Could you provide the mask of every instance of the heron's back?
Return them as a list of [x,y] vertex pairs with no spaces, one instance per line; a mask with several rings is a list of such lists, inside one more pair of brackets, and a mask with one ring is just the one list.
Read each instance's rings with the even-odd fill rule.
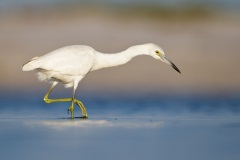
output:
[[35,70],[40,74],[42,78],[39,79],[44,80],[51,79],[55,78],[63,82],[71,79],[73,79],[69,77],[80,76],[84,76],[89,72],[92,67],[95,60],[95,50],[88,46],[77,45],[73,46],[69,46],[61,48],[44,55],[40,57],[36,57],[30,60],[30,61],[23,65],[22,70],[24,71],[28,71]]

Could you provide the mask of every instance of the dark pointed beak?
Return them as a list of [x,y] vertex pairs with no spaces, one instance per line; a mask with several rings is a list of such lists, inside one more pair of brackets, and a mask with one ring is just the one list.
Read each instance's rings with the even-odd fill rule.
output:
[[175,64],[174,64],[170,61],[172,68],[174,69],[181,74],[180,70],[177,68]]
[[166,58],[164,56],[163,60],[164,62],[172,66],[172,68],[181,74],[180,70],[178,69],[176,65]]

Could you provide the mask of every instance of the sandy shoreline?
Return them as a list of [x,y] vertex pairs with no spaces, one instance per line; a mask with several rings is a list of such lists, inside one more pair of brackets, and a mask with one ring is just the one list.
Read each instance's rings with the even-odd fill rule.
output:
[[46,88],[50,85],[37,82],[36,76],[33,73],[21,71],[21,65],[33,57],[42,55],[58,48],[69,45],[78,44],[84,44],[92,46],[98,51],[110,53],[121,51],[133,45],[151,42],[160,45],[164,50],[168,56],[179,68],[183,73],[180,75],[169,67],[149,57],[138,57],[126,65],[97,71],[89,74],[82,82],[80,86],[82,90],[101,91],[114,91],[125,92],[138,91],[159,92],[164,91],[180,93],[185,92],[209,92],[240,91],[240,76],[239,72],[240,64],[239,44],[240,40],[240,22],[226,19],[220,20],[220,18],[203,20],[170,21],[151,19],[131,19],[115,18],[114,16],[103,14],[90,14],[86,13],[87,16],[76,14],[71,15],[71,19],[67,16],[59,16],[54,14],[48,17],[47,15],[41,16],[32,15],[24,16],[1,15],[0,35],[0,47],[1,51],[0,68],[1,81],[0,88],[5,89],[24,89],[33,87],[41,90]]

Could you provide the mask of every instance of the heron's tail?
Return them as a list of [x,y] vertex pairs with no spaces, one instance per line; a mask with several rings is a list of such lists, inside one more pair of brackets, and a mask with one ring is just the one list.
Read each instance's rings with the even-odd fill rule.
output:
[[26,63],[22,65],[22,70],[25,71],[30,71],[38,68],[39,67],[37,62],[39,61],[37,61],[39,57],[35,57],[33,58],[29,61]]

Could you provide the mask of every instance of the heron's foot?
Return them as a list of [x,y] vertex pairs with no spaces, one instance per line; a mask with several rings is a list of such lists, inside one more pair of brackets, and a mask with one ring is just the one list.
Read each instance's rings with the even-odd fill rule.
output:
[[71,115],[71,118],[74,118],[74,102],[72,100],[72,103],[70,107],[68,109],[68,115],[70,111]]
[[74,103],[76,103],[79,107],[82,113],[82,117],[80,118],[88,118],[88,115],[86,109],[81,101],[77,100],[78,99],[73,99],[71,106],[68,108],[68,115],[70,111],[71,115],[71,118],[74,118]]
[[76,99],[74,99],[74,101],[79,107],[82,113],[82,117],[80,118],[88,118],[88,115],[86,109],[81,101],[80,101]]

